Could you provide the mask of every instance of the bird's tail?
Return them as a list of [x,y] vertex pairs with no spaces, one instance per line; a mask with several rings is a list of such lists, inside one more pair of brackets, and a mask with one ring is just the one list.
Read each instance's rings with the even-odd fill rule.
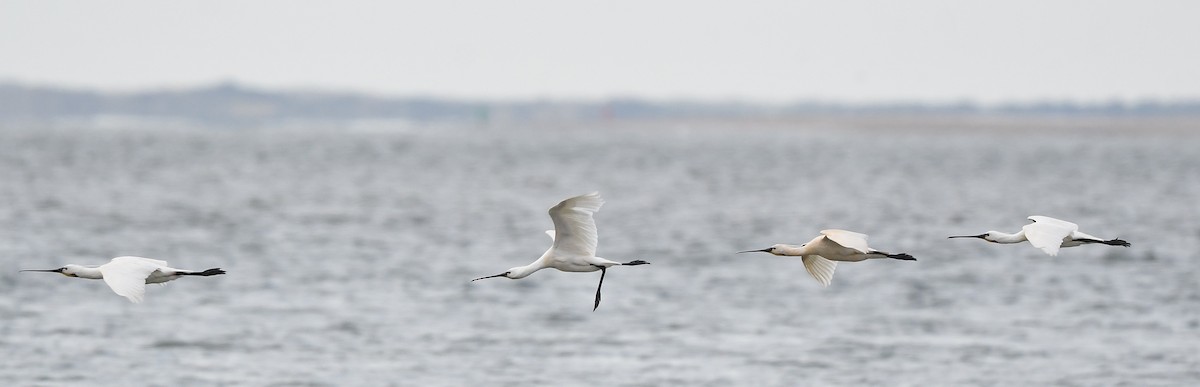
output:
[[176,274],[183,275],[206,276],[210,276],[226,274],[226,272],[219,268],[208,269],[200,272],[179,272]]

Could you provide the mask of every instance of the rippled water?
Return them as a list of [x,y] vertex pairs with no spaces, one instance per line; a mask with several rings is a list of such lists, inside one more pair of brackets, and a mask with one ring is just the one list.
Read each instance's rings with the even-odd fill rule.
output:
[[[0,137],[0,380],[15,385],[629,385],[1195,385],[1200,374],[1200,139],[1194,134],[1144,132],[1096,135],[1062,132],[828,130],[752,124],[694,127],[680,124],[504,129],[441,127],[375,132],[319,130],[251,131],[8,129]],[[546,209],[566,197],[599,189],[609,201],[598,215],[600,255],[619,260],[644,259],[654,264],[609,271],[602,306],[590,311],[597,273],[539,272],[524,280],[467,281],[535,260],[548,246]],[[223,267],[230,274],[149,287],[146,304],[134,305],[111,293],[102,282],[15,271],[74,263],[99,264],[118,254],[155,257],[185,268]],[[731,253],[778,243],[803,243],[825,227],[868,232],[874,248],[916,255],[917,263],[892,260],[842,264],[830,288],[821,288],[795,259]],[[1127,239],[1133,247],[1082,246],[1051,258],[1028,246],[945,239],[946,235],[1016,230],[1034,213],[1072,220],[1094,235]]]

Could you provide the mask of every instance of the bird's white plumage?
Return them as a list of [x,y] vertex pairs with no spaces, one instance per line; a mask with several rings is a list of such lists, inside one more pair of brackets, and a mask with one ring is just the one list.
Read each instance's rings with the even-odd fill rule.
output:
[[109,263],[98,267],[103,276],[104,282],[117,294],[127,298],[134,303],[139,303],[144,300],[146,279],[153,273],[161,268],[166,268],[167,263],[163,261],[138,257],[126,257],[113,258]]
[[147,262],[159,266],[164,267],[168,267],[169,265],[167,261],[141,257],[131,256],[123,256],[121,257],[117,257],[110,260],[110,263],[117,262],[131,262],[138,261]]
[[1076,230],[1080,227],[1077,224],[1059,219],[1046,216],[1033,215],[1026,218],[1036,223],[1047,224],[1054,224],[1074,230]]
[[844,247],[854,249],[864,254],[869,253],[872,251],[867,244],[867,235],[850,231],[834,229],[820,230],[820,233],[830,240]]
[[1027,218],[1035,222],[1024,226],[1022,230],[1026,239],[1035,247],[1042,250],[1051,256],[1056,256],[1063,244],[1074,232],[1078,230],[1078,224],[1044,216],[1031,216]]
[[870,248],[867,244],[868,235],[850,231],[835,229],[821,230],[819,235],[802,245],[777,244],[768,249],[743,251],[741,253],[756,252],[765,252],[780,256],[796,256],[801,257],[806,270],[810,275],[824,286],[830,285],[837,266],[837,262],[856,262],[872,259],[892,258],[902,260],[916,260],[909,254],[891,254]]
[[556,255],[565,256],[594,257],[596,252],[597,244],[597,228],[593,216],[605,202],[597,191],[589,194],[575,197],[564,200],[549,210],[549,214],[555,226],[553,250]]
[[1098,244],[1128,247],[1132,245],[1128,242],[1120,239],[1104,239],[1079,231],[1079,226],[1074,223],[1050,217],[1034,215],[1027,218],[1033,222],[1022,227],[1019,232],[1011,234],[993,230],[979,235],[954,235],[949,238],[979,238],[993,243],[1010,244],[1028,242],[1036,248],[1051,256],[1056,256],[1062,248],[1079,246],[1087,244]]
[[818,255],[807,255],[802,257],[802,261],[809,274],[815,279],[819,281],[822,285],[827,287],[831,284],[832,278],[836,269],[837,262],[826,259]]
[[551,247],[539,258],[530,264],[511,268],[500,274],[476,278],[471,281],[502,277],[512,279],[524,278],[542,269],[551,268],[566,272],[588,272],[601,271],[600,281],[597,286],[593,310],[597,308],[601,299],[601,290],[606,270],[613,266],[633,266],[649,264],[640,260],[622,263],[595,256],[598,238],[596,225],[593,216],[604,203],[598,192],[588,194],[569,198],[562,201],[548,211],[556,229],[544,231],[553,241]]
[[117,294],[126,298],[133,303],[141,303],[145,298],[145,284],[160,284],[174,280],[184,275],[206,276],[222,275],[226,272],[218,268],[214,268],[202,271],[195,271],[173,268],[169,267],[167,261],[131,256],[122,256],[111,259],[107,264],[94,267],[73,264],[69,264],[56,269],[27,269],[22,271],[58,273],[68,277],[88,279],[101,279]]

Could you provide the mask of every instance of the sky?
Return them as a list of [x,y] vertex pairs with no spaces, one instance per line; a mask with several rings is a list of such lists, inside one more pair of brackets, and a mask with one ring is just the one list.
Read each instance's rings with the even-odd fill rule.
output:
[[0,0],[0,82],[124,91],[192,87],[230,81],[263,88],[365,92],[382,95],[480,99],[585,99],[630,98],[765,102],[819,101],[841,102],[955,102],[1000,103],[1046,101],[1176,100],[1200,98],[1200,2],[1190,1],[673,1],[250,1],[118,1]]

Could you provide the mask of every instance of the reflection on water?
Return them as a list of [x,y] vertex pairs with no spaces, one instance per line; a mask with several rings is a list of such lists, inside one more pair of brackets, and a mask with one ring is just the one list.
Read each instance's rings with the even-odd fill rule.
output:
[[[238,385],[755,385],[1188,384],[1200,378],[1200,264],[1200,178],[1196,136],[1165,135],[983,134],[856,132],[747,127],[694,129],[666,126],[504,130],[442,128],[398,133],[314,131],[266,132],[15,130],[0,133],[0,292],[0,379],[16,385],[180,383]],[[599,275],[543,271],[521,281],[469,279],[533,261],[548,245],[546,209],[564,197],[600,190],[609,202],[597,215],[601,256],[619,260],[645,259],[654,265],[609,271],[602,307],[591,313],[591,296]],[[72,263],[99,264],[116,255],[147,255],[186,268],[223,267],[228,276],[184,279],[148,289],[147,303],[135,306],[110,292],[103,283],[16,271]],[[830,288],[821,288],[795,259],[731,253],[781,242],[803,243],[825,227],[868,232],[876,249],[911,252],[919,262],[882,261],[842,264]],[[1094,235],[1127,239],[1134,247],[1087,246],[1067,249],[1053,259],[1027,245],[999,245],[944,237],[990,230],[1015,231],[1034,213],[1072,220]]]

